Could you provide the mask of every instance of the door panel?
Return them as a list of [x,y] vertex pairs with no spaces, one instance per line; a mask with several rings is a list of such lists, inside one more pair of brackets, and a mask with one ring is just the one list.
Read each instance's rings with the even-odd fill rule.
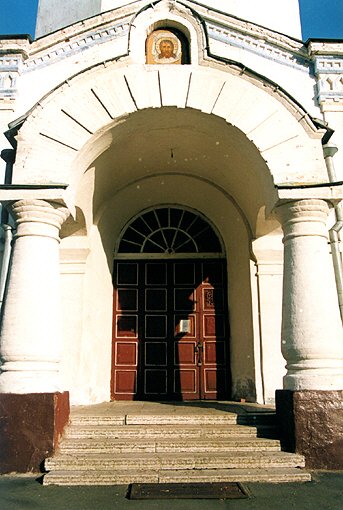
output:
[[222,260],[206,261],[192,261],[156,261],[119,262],[115,264],[114,281],[113,366],[111,393],[113,399],[184,400],[228,398],[228,328],[226,316],[226,285]]
[[117,399],[133,400],[137,392],[137,374],[136,370],[122,370],[119,368],[115,371],[114,378],[115,376],[114,382],[114,386],[115,394]]

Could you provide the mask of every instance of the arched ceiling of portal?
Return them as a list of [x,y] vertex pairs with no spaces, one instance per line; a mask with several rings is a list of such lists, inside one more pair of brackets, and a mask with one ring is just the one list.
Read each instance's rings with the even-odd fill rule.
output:
[[267,192],[273,189],[273,184],[265,162],[254,145],[250,143],[241,131],[232,126],[228,126],[224,120],[192,109],[178,109],[173,106],[160,109],[150,109],[134,113],[110,131],[112,143],[94,162],[89,171],[94,174],[93,214],[95,219],[100,215],[102,206],[114,196],[127,187],[133,186],[144,191],[147,204],[151,193],[145,184],[151,177],[160,176],[162,181],[164,176],[190,176],[194,178],[193,192],[190,188],[189,193],[195,192],[196,181],[208,182],[208,194],[203,197],[204,202],[210,198],[210,190],[212,186],[229,193],[244,211],[253,229],[257,213],[265,203]]

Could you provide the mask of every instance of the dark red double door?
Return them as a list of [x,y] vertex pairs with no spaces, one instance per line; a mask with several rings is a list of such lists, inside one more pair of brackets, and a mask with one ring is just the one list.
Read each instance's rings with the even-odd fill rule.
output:
[[112,398],[116,400],[180,400],[223,399],[228,398],[229,382],[228,358],[229,334],[227,318],[225,274],[225,268],[222,260],[204,261],[168,261],[117,261],[114,270],[114,295]]

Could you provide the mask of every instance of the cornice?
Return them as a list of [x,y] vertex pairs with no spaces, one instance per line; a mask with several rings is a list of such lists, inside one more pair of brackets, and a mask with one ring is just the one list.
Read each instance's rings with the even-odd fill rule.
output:
[[310,41],[308,45],[308,49],[310,56],[343,56],[343,41],[328,41],[322,40],[324,41]]
[[[224,16],[214,13],[209,17],[209,10],[198,6],[200,16],[204,15],[203,20],[210,40],[216,40],[232,47],[237,47],[264,58],[308,72],[310,64],[306,49],[301,42],[245,21],[228,16]],[[69,57],[92,47],[124,36],[128,37],[132,16],[136,13],[127,7],[124,18],[120,8],[76,24],[34,42],[31,47],[30,56],[23,66],[23,72],[27,72]],[[192,2],[185,1],[184,6],[191,6]],[[132,5],[128,6],[132,9]]]
[[23,72],[27,72],[41,68],[77,54],[93,47],[128,35],[130,26],[129,19],[93,30],[84,32],[84,33],[72,38],[67,38],[63,41],[46,48],[42,51],[33,53],[23,66]]
[[246,50],[246,51],[283,65],[291,66],[307,73],[309,72],[311,62],[302,44],[285,46],[285,44],[278,44],[278,40],[269,38],[265,35],[258,34],[254,31],[238,30],[236,23],[231,26],[227,25],[222,25],[206,19],[206,24],[208,32],[209,38],[219,41],[229,46]]
[[17,35],[11,36],[0,36],[0,56],[21,55],[25,59],[27,58],[30,52],[31,38],[28,36],[23,36],[21,37]]
[[237,17],[220,13],[213,9],[206,8],[198,4],[197,3],[196,8],[191,0],[183,0],[183,4],[193,9],[207,22],[212,22],[217,23],[222,26],[226,26],[255,36],[258,38],[262,38],[269,42],[274,43],[289,49],[298,50],[305,47],[304,46],[303,42],[291,37],[254,23]]

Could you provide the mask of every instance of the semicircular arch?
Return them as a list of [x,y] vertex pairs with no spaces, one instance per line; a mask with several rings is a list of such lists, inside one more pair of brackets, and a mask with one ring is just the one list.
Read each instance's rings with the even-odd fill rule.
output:
[[31,111],[19,132],[16,162],[13,175],[13,183],[65,183],[69,185],[68,191],[69,197],[74,197],[83,174],[99,156],[112,146],[116,139],[116,128],[138,113],[149,111],[160,111],[172,108],[182,111],[201,112],[206,118],[217,119],[229,129],[236,128],[241,134],[241,147],[234,147],[244,153],[244,144],[252,146],[263,162],[264,171],[270,175],[270,188],[266,193],[274,193],[273,184],[299,181],[305,174],[308,181],[320,182],[326,180],[320,140],[322,135],[311,122],[308,115],[298,105],[256,80],[242,76],[232,69],[223,70],[198,66],[185,66],[154,68],[138,65],[126,66],[113,62],[103,66],[97,66],[75,77],[51,93]]

